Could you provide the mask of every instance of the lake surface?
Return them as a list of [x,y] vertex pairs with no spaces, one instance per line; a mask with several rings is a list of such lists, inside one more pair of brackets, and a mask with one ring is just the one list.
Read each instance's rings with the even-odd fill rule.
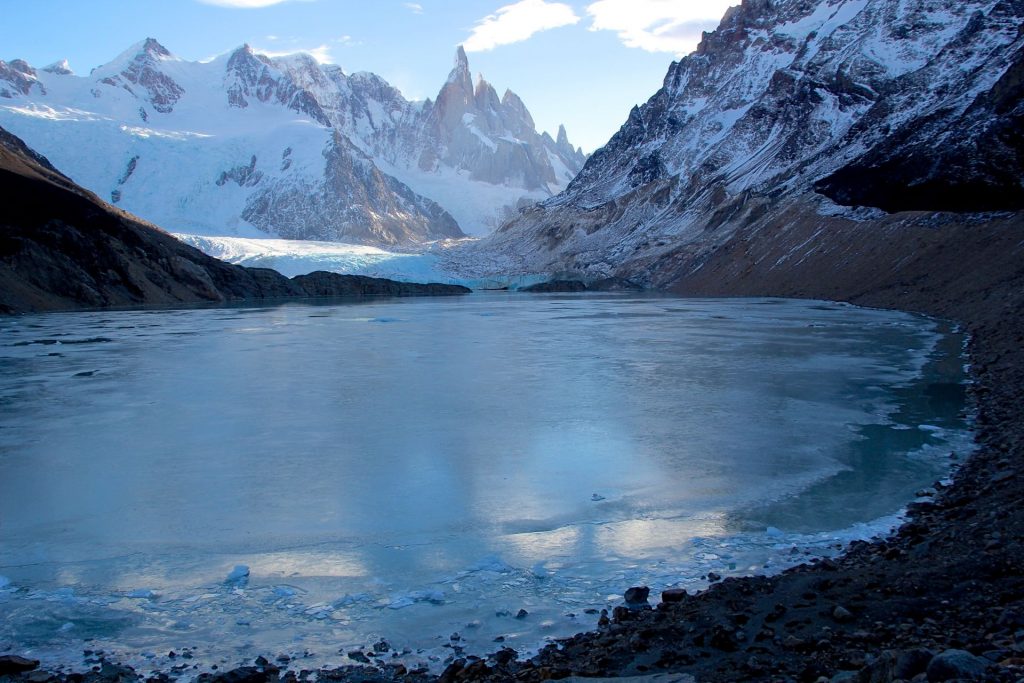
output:
[[[965,422],[961,338],[925,318],[827,303],[775,300],[691,300],[657,296],[497,294],[309,306],[50,314],[0,320],[0,641],[0,650],[81,667],[83,649],[115,652],[144,671],[180,664],[166,653],[191,648],[190,665],[237,665],[259,654],[297,656],[296,669],[346,663],[345,653],[386,637],[408,664],[441,667],[456,645],[478,655],[497,650],[496,637],[523,651],[596,625],[594,610],[617,605],[630,585],[701,587],[709,570],[725,575],[777,571],[812,554],[832,554],[842,542],[887,531],[915,492],[949,473],[951,451],[965,455],[971,439]],[[236,564],[249,567],[249,577],[227,581]]]

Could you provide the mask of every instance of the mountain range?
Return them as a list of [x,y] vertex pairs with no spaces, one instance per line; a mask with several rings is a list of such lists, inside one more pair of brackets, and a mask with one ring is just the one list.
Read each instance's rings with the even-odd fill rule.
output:
[[78,183],[120,207],[175,232],[211,235],[272,236],[381,245],[406,245],[489,232],[518,209],[561,191],[581,168],[586,156],[570,144],[563,126],[554,138],[538,131],[522,99],[509,90],[502,96],[481,77],[473,82],[466,53],[459,47],[453,69],[434,100],[411,102],[379,76],[369,73],[346,74],[339,66],[319,64],[305,53],[272,59],[244,46],[205,63],[180,60],[154,39],[146,39],[84,77],[75,76],[63,61],[38,70],[22,60],[0,61],[0,124],[51,160]]

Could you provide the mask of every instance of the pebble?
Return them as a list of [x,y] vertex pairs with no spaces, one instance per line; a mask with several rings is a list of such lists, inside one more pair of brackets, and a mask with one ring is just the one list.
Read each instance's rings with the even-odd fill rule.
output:
[[835,607],[832,613],[832,617],[838,622],[843,623],[852,621],[854,617],[853,613],[844,607],[840,605]]

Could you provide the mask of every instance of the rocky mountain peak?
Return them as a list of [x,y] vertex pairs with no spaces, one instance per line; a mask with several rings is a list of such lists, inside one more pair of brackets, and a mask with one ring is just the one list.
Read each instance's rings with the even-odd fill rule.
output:
[[73,71],[70,67],[69,61],[66,59],[62,59],[43,68],[43,71],[57,75],[74,75]]
[[461,91],[471,93],[473,92],[473,87],[468,58],[461,44],[456,51],[453,68],[447,77],[446,85],[456,85]]
[[167,48],[166,48],[154,38],[147,38],[142,42],[141,51],[148,55],[159,58],[172,58],[173,56]]
[[300,113],[306,114],[325,126],[331,126],[331,121],[308,89],[313,85],[326,86],[326,75],[316,67],[315,61],[310,58],[308,62],[297,55],[290,58],[290,62],[279,64],[267,56],[255,52],[247,43],[233,52],[227,60],[224,76],[229,106],[237,108],[247,108],[251,99],[261,102],[276,102]]
[[16,59],[8,63],[0,59],[0,98],[8,99],[20,95],[29,95],[36,85],[44,95],[44,90],[38,80],[36,71],[22,59]]
[[458,71],[462,71],[469,72],[469,65],[468,58],[463,46],[459,45],[456,50],[453,66],[453,70]]
[[36,70],[25,61],[21,59],[15,59],[10,62],[10,67],[14,70],[25,75],[35,77],[37,74]]
[[504,94],[501,101],[501,106],[513,120],[520,122],[521,126],[531,129],[535,129],[535,123],[531,115],[526,106],[518,95],[509,89],[507,89]]
[[166,48],[153,38],[148,38],[129,48],[111,62],[92,71],[92,75],[102,83],[116,87],[121,87],[135,95],[137,88],[146,92],[145,98],[155,111],[162,113],[170,113],[176,103],[184,93],[184,89],[164,70],[163,63],[177,60]]
[[568,136],[564,124],[560,124],[558,128],[556,143],[561,146],[564,145],[569,145]]
[[493,86],[485,80],[482,74],[479,74],[474,93],[474,98],[477,108],[484,112],[495,112],[500,109],[501,103]]

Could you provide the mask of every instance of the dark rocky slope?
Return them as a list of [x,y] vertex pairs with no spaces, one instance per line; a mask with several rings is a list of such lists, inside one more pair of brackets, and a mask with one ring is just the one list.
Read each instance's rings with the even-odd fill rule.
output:
[[275,271],[234,266],[212,258],[170,236],[163,231],[105,203],[61,174],[44,158],[30,150],[21,140],[0,128],[0,313],[126,306],[201,303],[323,296],[356,296],[466,293],[466,288],[447,285],[418,285],[371,278],[320,273],[290,280]]

